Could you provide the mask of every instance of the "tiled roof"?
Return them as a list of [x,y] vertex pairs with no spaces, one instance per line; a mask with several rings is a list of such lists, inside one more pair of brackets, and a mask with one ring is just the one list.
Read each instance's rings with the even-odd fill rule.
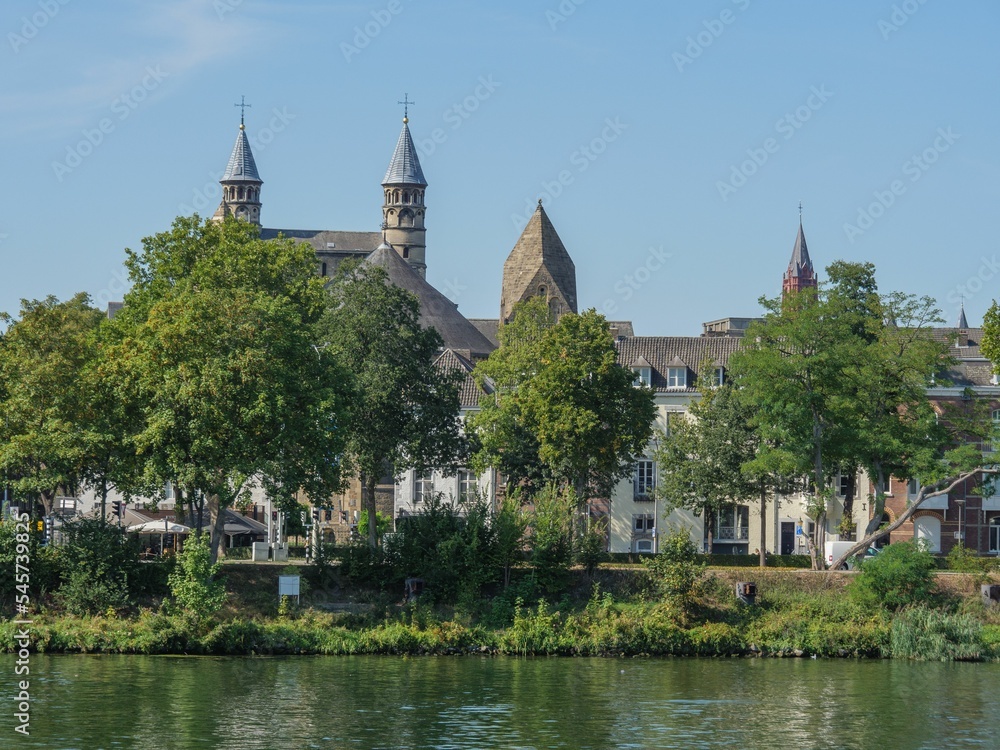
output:
[[[469,321],[488,339],[496,346],[499,346],[498,332],[499,324],[499,319],[488,319],[470,318]],[[617,340],[623,337],[634,337],[634,331],[632,321],[608,321],[609,328]]]
[[396,184],[405,184],[423,186],[427,186],[411,136],[405,120],[393,155],[382,183],[383,185]]
[[389,282],[414,294],[420,302],[420,323],[424,328],[433,327],[438,331],[447,347],[459,350],[469,350],[473,357],[486,356],[496,348],[488,339],[459,312],[456,305],[422,278],[392,247],[384,243],[365,259],[365,263],[379,266],[387,271]]
[[470,359],[449,348],[440,355],[435,364],[438,368],[446,370],[458,369],[465,373],[465,377],[461,384],[459,394],[461,407],[465,409],[479,407],[479,398],[487,393],[477,385],[472,375],[474,366]]
[[249,142],[244,129],[241,125],[232,153],[223,177],[221,181],[240,180],[262,183],[258,173]]
[[340,254],[361,253],[367,254],[373,252],[383,240],[380,232],[361,232],[318,230],[306,230],[263,228],[260,235],[262,239],[274,239],[280,235],[302,242],[308,242],[318,253],[329,252]]
[[960,361],[944,375],[953,387],[977,386],[992,386],[993,370],[992,363],[984,357],[980,349],[980,344],[983,332],[982,328],[933,328],[932,333],[935,340],[949,343],[949,354]]
[[[741,347],[742,339],[729,337],[633,337],[617,341],[618,361],[623,367],[632,367],[634,362],[644,358],[652,368],[652,386],[654,390],[668,392],[694,392],[703,362],[712,367],[726,367],[731,354]],[[670,367],[675,367],[685,363],[688,369],[687,389],[667,387],[667,372]]]

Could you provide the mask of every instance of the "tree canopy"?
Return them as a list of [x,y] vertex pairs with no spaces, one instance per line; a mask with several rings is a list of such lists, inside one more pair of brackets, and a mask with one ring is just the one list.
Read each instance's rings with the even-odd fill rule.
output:
[[499,329],[500,347],[476,368],[475,376],[489,393],[481,399],[481,410],[469,417],[468,424],[477,444],[476,460],[480,466],[491,466],[506,475],[509,484],[538,489],[548,482],[575,489],[579,498],[608,496],[616,482],[630,475],[636,457],[643,454],[651,437],[655,408],[651,389],[635,386],[634,373],[617,365],[617,353],[607,320],[593,310],[553,319],[543,298],[537,297],[516,305],[513,320]]
[[[360,474],[368,518],[376,518],[375,485],[382,475],[412,468],[421,473],[431,468],[454,469],[464,457],[464,442],[460,432],[458,388],[464,373],[439,369],[435,363],[443,343],[436,330],[422,328],[419,323],[419,301],[414,295],[390,283],[384,270],[375,265],[343,265],[330,284],[327,306],[319,328],[323,348],[349,369],[353,380],[352,423],[345,435],[345,460],[352,470]],[[378,544],[376,524],[369,524],[369,540],[373,548]]]

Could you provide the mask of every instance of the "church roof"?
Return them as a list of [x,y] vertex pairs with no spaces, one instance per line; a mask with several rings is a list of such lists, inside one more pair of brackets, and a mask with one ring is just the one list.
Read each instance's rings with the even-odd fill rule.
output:
[[471,357],[486,356],[496,348],[475,326],[458,311],[457,305],[428,283],[388,244],[382,243],[363,263],[379,266],[385,270],[391,283],[414,294],[420,302],[420,323],[425,328],[434,327],[442,337],[445,347],[460,350],[468,350]]
[[423,186],[427,186],[411,136],[406,119],[403,126],[393,155],[382,183],[383,185],[396,184],[405,184]]
[[251,181],[262,183],[254,159],[248,139],[246,135],[245,128],[241,125],[232,153],[225,172],[222,181],[239,180]]
[[788,277],[812,277],[814,274],[814,269],[809,254],[802,225],[800,220],[800,224],[792,255],[786,275]]
[[338,255],[366,255],[374,250],[382,240],[382,232],[362,232],[327,230],[311,230],[268,228],[261,228],[260,239],[273,239],[281,236],[301,242],[307,242],[321,255],[329,254]]
[[[577,297],[575,265],[540,202],[532,215],[516,244],[504,263],[503,278],[503,304],[505,308],[510,308],[530,290],[533,295],[537,286],[552,283],[563,298],[570,311],[577,312]],[[510,309],[503,309],[502,316],[505,320]]]

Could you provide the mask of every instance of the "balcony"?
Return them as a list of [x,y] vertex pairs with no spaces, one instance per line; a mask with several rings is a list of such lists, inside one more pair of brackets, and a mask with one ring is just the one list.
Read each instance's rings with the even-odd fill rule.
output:
[[749,541],[749,526],[720,526],[715,537],[716,541]]

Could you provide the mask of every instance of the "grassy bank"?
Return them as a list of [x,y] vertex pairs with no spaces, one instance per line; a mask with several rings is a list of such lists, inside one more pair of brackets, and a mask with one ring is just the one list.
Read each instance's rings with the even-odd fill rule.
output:
[[[38,652],[154,654],[483,654],[622,656],[794,656],[990,660],[1000,659],[1000,613],[982,605],[972,580],[958,575],[937,576],[934,591],[924,604],[894,612],[863,604],[845,588],[851,574],[711,569],[684,603],[663,600],[651,591],[647,574],[637,569],[600,569],[591,577],[577,570],[569,590],[556,601],[539,599],[525,576],[505,590],[455,606],[433,607],[426,602],[404,605],[392,594],[353,587],[331,570],[309,583],[301,607],[277,607],[277,566],[229,565],[223,570],[228,594],[225,608],[211,619],[198,621],[182,613],[167,613],[155,597],[124,616],[76,617],[52,609],[32,615],[31,647]],[[758,584],[758,602],[750,606],[737,602],[734,582],[750,578]],[[13,653],[18,628],[10,621],[0,624],[0,649]]]

